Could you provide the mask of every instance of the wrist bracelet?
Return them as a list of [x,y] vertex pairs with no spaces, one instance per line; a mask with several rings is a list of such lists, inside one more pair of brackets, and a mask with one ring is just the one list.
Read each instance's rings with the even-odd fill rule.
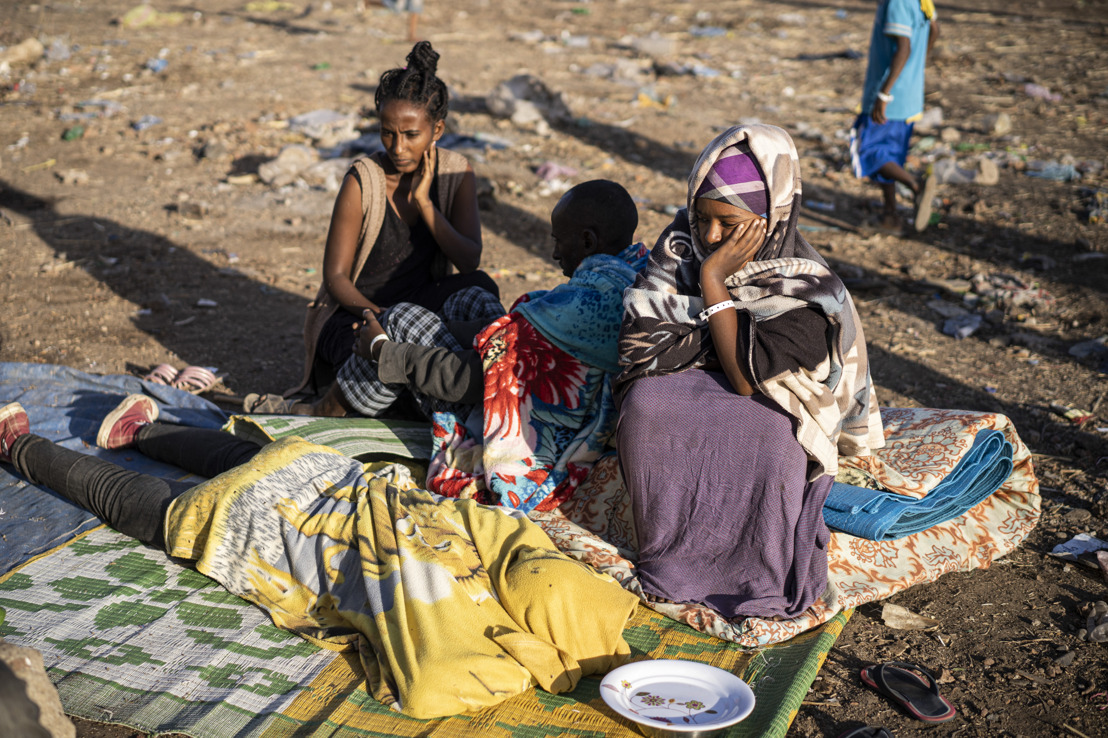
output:
[[894,96],[890,94],[879,91],[876,93],[876,97],[880,100],[886,103],[892,102],[894,100]]
[[377,361],[373,357],[374,349],[379,342],[384,341],[388,341],[389,339],[385,333],[381,333],[374,337],[371,341],[369,347],[369,357],[371,361]]
[[698,314],[698,318],[703,321],[707,321],[710,316],[714,314],[730,308],[734,308],[734,304],[733,301],[722,301],[707,308]]

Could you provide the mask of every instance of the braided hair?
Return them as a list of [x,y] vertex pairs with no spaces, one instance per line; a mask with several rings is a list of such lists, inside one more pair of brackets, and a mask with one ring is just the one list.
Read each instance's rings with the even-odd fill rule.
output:
[[407,67],[389,69],[381,75],[374,97],[375,107],[379,114],[385,102],[396,100],[407,101],[424,107],[432,124],[445,119],[448,111],[448,93],[445,83],[435,75],[440,55],[432,49],[431,42],[420,40],[406,57]]

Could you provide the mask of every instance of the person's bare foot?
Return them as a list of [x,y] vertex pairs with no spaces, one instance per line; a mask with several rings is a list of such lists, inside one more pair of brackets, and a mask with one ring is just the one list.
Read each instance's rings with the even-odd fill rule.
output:
[[344,417],[351,414],[352,410],[346,403],[341,391],[336,384],[332,384],[324,395],[314,404],[299,403],[292,408],[292,413],[300,415],[308,415],[320,417]]
[[885,214],[875,225],[875,229],[880,232],[889,235],[900,235],[903,231],[903,224],[899,215],[895,214]]

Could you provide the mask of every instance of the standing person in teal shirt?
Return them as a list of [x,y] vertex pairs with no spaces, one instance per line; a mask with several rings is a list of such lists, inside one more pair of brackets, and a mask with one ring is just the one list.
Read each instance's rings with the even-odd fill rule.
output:
[[883,229],[900,230],[900,222],[896,212],[896,183],[902,183],[912,191],[915,199],[914,227],[916,231],[924,231],[930,218],[931,202],[934,192],[934,180],[928,177],[920,182],[904,168],[914,121],[923,114],[926,57],[939,33],[933,0],[881,0],[876,13],[871,39],[862,102],[862,110],[851,132],[851,154],[854,171],[859,178],[868,177],[882,186],[884,202]]

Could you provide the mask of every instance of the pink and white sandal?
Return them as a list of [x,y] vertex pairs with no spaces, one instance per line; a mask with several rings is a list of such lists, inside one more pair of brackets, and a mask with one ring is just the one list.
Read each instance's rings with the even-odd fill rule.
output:
[[169,386],[173,385],[178,376],[178,371],[172,366],[168,364],[160,364],[141,379],[157,384]]
[[220,380],[213,372],[206,368],[198,366],[188,366],[176,375],[175,379],[172,383],[173,387],[187,391],[193,394],[198,394],[208,391]]

